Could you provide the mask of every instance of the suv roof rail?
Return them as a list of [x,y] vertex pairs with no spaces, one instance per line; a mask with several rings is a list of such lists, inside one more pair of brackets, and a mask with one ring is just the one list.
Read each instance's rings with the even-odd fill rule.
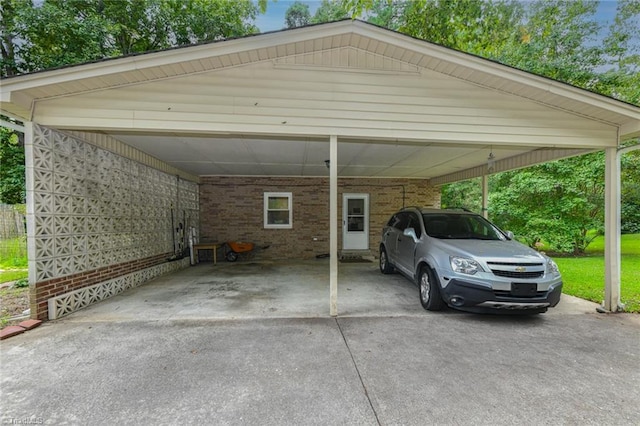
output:
[[409,209],[411,208],[420,210],[423,208],[419,206],[406,206],[405,208],[404,206],[402,210]]
[[463,207],[446,207],[445,210],[460,210],[471,213],[475,213],[473,211],[467,208]]

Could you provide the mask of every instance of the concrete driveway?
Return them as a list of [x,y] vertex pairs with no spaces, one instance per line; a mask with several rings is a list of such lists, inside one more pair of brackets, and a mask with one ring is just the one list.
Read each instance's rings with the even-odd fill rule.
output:
[[401,276],[381,276],[373,264],[340,264],[339,317],[328,318],[328,264],[320,261],[294,264],[253,262],[199,266],[165,277],[54,322],[2,342],[1,418],[2,423],[40,421],[46,424],[137,424],[306,424],[592,424],[633,425],[640,423],[640,323],[638,316],[595,314],[595,305],[568,297],[546,314],[531,317],[476,315],[450,311],[431,313],[420,308],[415,287]]

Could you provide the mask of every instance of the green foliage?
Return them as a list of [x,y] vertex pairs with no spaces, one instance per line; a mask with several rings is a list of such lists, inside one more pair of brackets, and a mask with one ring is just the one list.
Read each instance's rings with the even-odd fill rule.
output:
[[[404,21],[403,16],[404,12],[404,8],[407,4],[405,0],[374,0],[370,7],[367,19],[370,23],[396,31],[403,25]],[[343,5],[350,14],[354,12],[355,16],[359,15],[352,6],[347,7],[346,1],[343,1]]]
[[21,278],[16,281],[14,285],[17,288],[24,288],[29,286],[28,278],[24,277],[26,278]]
[[[170,45],[182,45],[206,41],[218,40],[256,33],[260,30],[250,22],[254,21],[259,11],[255,3],[249,0],[218,0],[214,1],[208,0],[166,0],[161,3],[167,17],[165,24],[169,29],[170,35],[167,41],[171,42],[174,37],[176,42]],[[266,8],[266,2],[259,7]]]
[[28,276],[28,270],[0,270],[0,283],[3,283],[15,281],[27,278]]
[[511,43],[495,57],[500,61],[524,70],[589,89],[594,78],[597,67],[603,64],[602,51],[598,45],[596,37],[600,28],[595,18],[598,3],[588,0],[545,0],[531,3],[525,14],[525,23],[519,29],[519,38],[511,38]]
[[162,49],[174,46],[241,36],[258,32],[253,22],[259,12],[266,9],[266,0],[256,3],[250,0],[47,0],[41,2],[33,2],[26,0],[7,0],[2,3],[2,18],[0,22],[2,30],[1,44],[3,56],[1,73],[5,76],[74,64],[110,57]]
[[0,1],[0,76],[10,76],[18,73],[18,67],[16,63],[15,50],[14,46],[16,35],[16,8],[15,3],[19,2],[15,0]]
[[14,51],[21,61],[17,63],[20,72],[28,72],[95,60],[115,54],[103,41],[107,36],[106,29],[107,21],[94,10],[98,2],[83,2],[60,0],[47,0],[39,7],[32,6],[16,8],[15,25],[16,35],[23,43],[16,43]]
[[636,104],[640,104],[640,40],[638,36],[638,28],[640,28],[640,0],[619,0],[617,6],[617,13],[614,21],[609,28],[609,33],[604,42],[604,53],[609,60],[606,71],[598,76],[594,83],[593,90]]
[[404,33],[452,48],[490,58],[496,58],[509,44],[520,21],[523,11],[521,3],[508,1],[472,0],[448,1],[416,0],[406,4],[402,12],[404,17],[404,24],[400,26],[399,30]]
[[465,208],[478,213],[481,213],[482,209],[482,182],[481,178],[477,178],[443,186],[441,190],[441,204],[442,208]]
[[0,240],[0,269],[7,270],[19,268],[26,268],[28,264],[27,254],[26,237],[18,237],[16,238]]
[[343,6],[341,2],[337,0],[323,0],[322,2],[309,22],[314,24],[318,23],[331,22],[341,20],[350,17],[349,13]]
[[[621,158],[621,223],[622,233],[627,233],[631,234],[640,233],[640,149],[626,153]],[[640,141],[635,142],[640,143]]]
[[0,203],[9,204],[20,204],[25,202],[25,159],[24,148],[18,134],[7,128],[0,127]]
[[604,219],[604,166],[603,153],[599,152],[531,167],[523,170],[498,174],[493,177],[493,187],[499,189],[490,194],[489,210],[491,218],[502,227],[510,230],[523,239],[532,247],[541,241],[548,243],[550,251],[578,254],[582,254],[593,238],[589,231],[593,229],[602,230]]
[[310,23],[311,17],[308,4],[299,1],[295,1],[285,12],[285,27],[289,29],[307,25]]

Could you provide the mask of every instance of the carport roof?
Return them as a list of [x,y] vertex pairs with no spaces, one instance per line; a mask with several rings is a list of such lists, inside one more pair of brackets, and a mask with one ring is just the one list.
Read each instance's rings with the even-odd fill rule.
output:
[[[637,106],[362,22],[348,20],[113,59],[3,79],[0,95],[2,111],[12,117],[60,129],[108,135],[195,175],[221,174],[323,175],[327,136],[335,134],[346,143],[339,156],[341,176],[393,176],[435,178],[434,184],[483,174],[489,152],[497,157],[496,172],[617,145],[619,141],[640,135],[640,110]],[[283,162],[274,153],[289,150],[289,159]],[[284,141],[302,142],[283,146]]]

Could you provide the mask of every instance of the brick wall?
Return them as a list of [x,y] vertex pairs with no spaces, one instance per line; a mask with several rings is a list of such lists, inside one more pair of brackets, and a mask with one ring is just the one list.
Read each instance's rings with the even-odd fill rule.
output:
[[124,275],[151,267],[166,262],[173,253],[169,253],[112,265],[63,277],[53,279],[36,283],[30,286],[30,307],[32,314],[31,318],[42,320],[48,320],[48,299],[76,290],[106,281]]
[[[290,258],[313,258],[317,255],[329,253],[329,178],[275,177],[202,177],[200,189],[200,242],[242,241],[255,242],[258,246],[271,245],[268,249],[259,251],[254,254],[265,259]],[[369,247],[372,253],[376,253],[382,227],[393,212],[404,206],[414,205],[440,207],[440,194],[438,189],[430,186],[428,180],[405,179],[340,178],[338,184],[339,195],[338,220],[342,219],[342,193],[368,193],[370,198]],[[293,199],[293,229],[263,229],[263,192],[291,192]],[[338,247],[341,248],[341,233]]]

